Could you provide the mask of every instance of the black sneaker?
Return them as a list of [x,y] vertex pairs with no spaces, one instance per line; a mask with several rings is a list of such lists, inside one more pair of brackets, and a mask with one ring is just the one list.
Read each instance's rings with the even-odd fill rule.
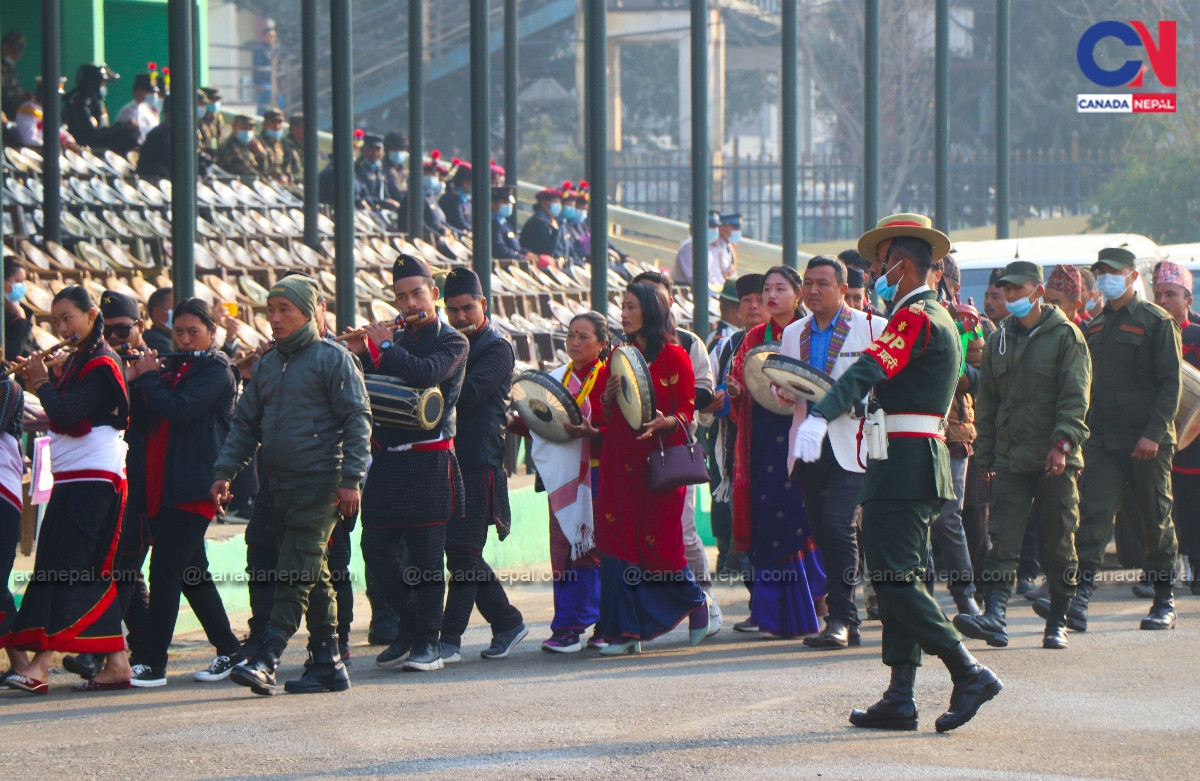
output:
[[443,664],[460,663],[462,660],[460,645],[454,645],[444,642],[440,642],[440,651]]
[[215,657],[207,668],[194,673],[193,680],[203,682],[214,682],[226,679],[234,667],[245,661],[244,657],[233,658],[219,655]]
[[442,669],[444,665],[439,643],[426,643],[414,649],[403,663],[402,669],[408,671],[433,671]]
[[512,629],[494,635],[490,647],[480,652],[483,659],[498,659],[506,657],[514,646],[527,636],[528,630],[526,624],[522,623]]
[[381,668],[388,669],[396,667],[403,663],[410,656],[410,645],[406,642],[396,642],[391,644],[388,648],[376,657],[376,665]]
[[165,686],[167,682],[164,668],[153,668],[147,665],[143,665],[139,664],[132,667],[131,686],[139,688],[149,688]]

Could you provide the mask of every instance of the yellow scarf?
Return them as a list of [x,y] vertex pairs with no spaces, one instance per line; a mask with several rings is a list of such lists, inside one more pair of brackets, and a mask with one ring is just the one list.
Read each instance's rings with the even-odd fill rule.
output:
[[[583,383],[581,390],[575,397],[577,405],[581,408],[593,389],[598,377],[599,370],[603,365],[603,361],[597,361],[595,365],[586,379]],[[569,382],[574,371],[573,366],[564,373],[563,380],[564,388],[569,388]]]

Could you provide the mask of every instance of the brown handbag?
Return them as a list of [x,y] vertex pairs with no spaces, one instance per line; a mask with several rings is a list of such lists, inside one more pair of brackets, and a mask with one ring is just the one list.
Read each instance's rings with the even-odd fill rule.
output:
[[653,491],[666,491],[689,485],[706,484],[710,479],[703,447],[692,435],[689,427],[684,427],[688,433],[686,444],[665,447],[662,435],[659,435],[660,450],[657,454],[653,452],[648,456],[649,468],[649,488]]

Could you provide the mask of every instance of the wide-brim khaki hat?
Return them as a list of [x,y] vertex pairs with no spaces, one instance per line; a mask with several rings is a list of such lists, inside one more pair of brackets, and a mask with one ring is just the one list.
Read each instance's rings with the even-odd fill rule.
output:
[[920,239],[930,244],[932,250],[931,255],[934,262],[941,259],[950,253],[951,242],[945,234],[933,228],[931,219],[924,215],[913,213],[900,213],[880,219],[876,228],[866,232],[860,237],[857,248],[860,254],[870,262],[874,262],[878,245],[885,240],[902,236]]

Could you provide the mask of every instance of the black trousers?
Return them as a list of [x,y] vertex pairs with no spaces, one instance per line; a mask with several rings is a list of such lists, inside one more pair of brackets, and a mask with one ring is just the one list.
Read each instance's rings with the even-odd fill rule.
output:
[[402,634],[407,633],[413,647],[437,643],[441,631],[445,593],[444,562],[447,526],[444,522],[419,527],[395,528],[363,527],[361,544],[366,564],[373,569],[388,603],[396,613]]
[[8,584],[15,561],[16,550],[20,537],[20,529],[21,511],[8,502],[0,501],[0,636],[6,633],[15,621],[17,613],[14,597],[8,589]]
[[151,536],[144,508],[127,502],[114,568],[117,579],[117,599],[126,629],[126,641],[131,664],[146,664],[145,658],[149,621],[149,594],[143,569],[151,545]]
[[858,542],[854,518],[864,474],[847,471],[839,465],[827,438],[820,459],[812,463],[797,462],[792,475],[800,481],[805,512],[822,555],[827,575],[827,604],[830,617],[852,626],[860,624],[854,597],[859,565]]
[[181,595],[186,598],[218,655],[234,658],[240,653],[241,645],[232,630],[220,596],[209,572],[204,543],[204,535],[210,519],[175,508],[170,508],[162,511],[153,521],[154,543],[150,558],[150,586],[149,622],[146,635],[145,664],[162,669],[167,667],[168,648],[175,629]]
[[452,517],[447,524],[445,549],[447,569],[450,575],[441,629],[441,641],[451,645],[460,646],[462,635],[468,625],[473,608],[477,606],[481,615],[490,625],[494,634],[510,630],[523,623],[523,616],[509,601],[501,583],[482,555],[493,511],[489,508],[495,498],[483,489],[482,477],[467,469],[463,474],[466,491],[465,514],[460,518]]

